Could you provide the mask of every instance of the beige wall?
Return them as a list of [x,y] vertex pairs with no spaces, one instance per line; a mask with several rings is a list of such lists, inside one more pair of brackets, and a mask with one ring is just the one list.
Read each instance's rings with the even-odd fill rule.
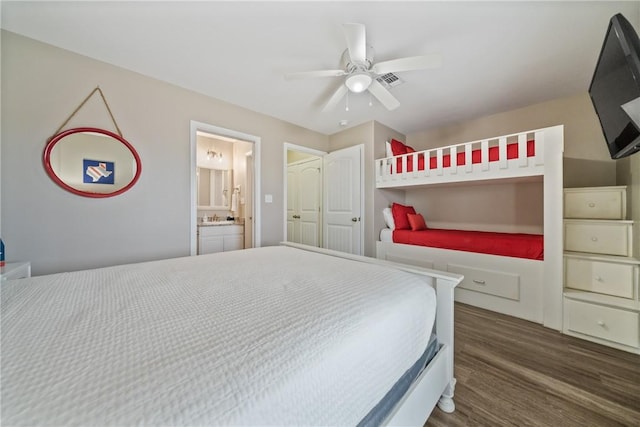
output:
[[[1,221],[8,261],[30,260],[35,274],[39,274],[188,255],[190,250],[190,121],[194,120],[260,137],[262,153],[260,182],[262,194],[273,194],[273,203],[266,204],[261,196],[262,245],[278,244],[283,235],[283,164],[282,145],[284,141],[327,151],[329,137],[318,133],[147,77],[11,33],[2,31],[2,40]],[[139,182],[129,191],[113,198],[93,199],[73,195],[54,184],[45,173],[41,160],[46,141],[97,84],[102,88],[125,138],[137,149],[142,161],[142,172]],[[67,126],[94,126],[114,130],[106,111],[92,99]]]

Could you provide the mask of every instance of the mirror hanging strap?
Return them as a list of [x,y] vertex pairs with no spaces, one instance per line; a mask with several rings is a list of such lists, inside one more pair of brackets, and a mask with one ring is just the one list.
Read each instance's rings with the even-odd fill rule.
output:
[[96,86],[93,90],[80,104],[64,122],[57,130],[53,135],[57,135],[66,125],[73,117],[96,92],[100,92],[99,93],[103,101],[112,121],[116,129],[119,136],[123,137],[122,133],[115,119],[103,93],[99,86]]

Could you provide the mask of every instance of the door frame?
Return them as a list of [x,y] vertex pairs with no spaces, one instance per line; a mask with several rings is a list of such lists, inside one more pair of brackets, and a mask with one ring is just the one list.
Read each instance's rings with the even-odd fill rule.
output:
[[288,151],[298,151],[324,158],[327,152],[310,148],[295,144],[284,142],[283,145],[283,200],[282,210],[283,214],[283,241],[287,241],[287,220],[288,176],[287,172],[288,162],[288,157],[287,155]]
[[253,247],[261,247],[261,217],[260,212],[261,206],[259,202],[261,199],[260,177],[261,153],[261,138],[257,136],[197,121],[191,120],[190,125],[190,194],[190,255],[197,255],[197,181],[196,173],[197,163],[197,132],[199,131],[234,139],[245,141],[253,144],[253,158],[254,162],[253,185],[253,212],[251,216],[253,217]]

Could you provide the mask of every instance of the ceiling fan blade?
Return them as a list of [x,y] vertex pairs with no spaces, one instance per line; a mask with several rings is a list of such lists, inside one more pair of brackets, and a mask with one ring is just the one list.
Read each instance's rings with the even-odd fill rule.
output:
[[366,33],[364,24],[354,23],[347,23],[342,25],[344,31],[350,58],[352,63],[359,63],[364,64],[366,61]]
[[341,84],[331,97],[324,107],[323,107],[322,111],[325,112],[332,110],[343,97],[344,97],[348,90],[346,86],[343,84]]
[[374,96],[390,111],[398,108],[400,104],[398,100],[383,86],[376,80],[373,80],[371,84],[368,89],[370,93]]
[[289,73],[285,74],[285,79],[289,80],[320,77],[338,77],[346,75],[346,72],[343,70],[339,70],[321,70],[315,71],[299,72]]
[[379,75],[398,72],[439,67],[442,65],[442,56],[439,54],[431,54],[431,55],[408,57],[385,61],[375,64],[371,67],[373,72]]

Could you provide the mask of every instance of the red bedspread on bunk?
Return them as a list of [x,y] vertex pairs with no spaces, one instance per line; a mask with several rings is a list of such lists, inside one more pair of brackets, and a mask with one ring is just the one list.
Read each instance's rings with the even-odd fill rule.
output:
[[509,233],[502,233],[475,231],[447,230],[443,229],[431,229],[416,231],[395,229],[393,233],[393,242],[398,243],[480,253],[538,260],[543,260],[544,248],[542,235]]
[[[519,150],[518,143],[511,143],[507,145],[507,159],[511,159],[518,158],[519,154]],[[488,153],[489,161],[491,162],[499,160],[499,146],[489,147]],[[481,163],[481,149],[472,150],[472,164]],[[535,154],[535,141],[527,141],[527,157],[533,157]],[[457,153],[457,166],[465,165],[466,161],[466,157],[464,151]],[[407,172],[413,172],[413,154],[407,155]],[[418,154],[418,170],[424,170],[425,166],[424,154]],[[451,155],[443,155],[443,167],[451,167]],[[429,157],[430,169],[437,169],[437,157]],[[402,158],[397,158],[397,172],[402,173]]]

